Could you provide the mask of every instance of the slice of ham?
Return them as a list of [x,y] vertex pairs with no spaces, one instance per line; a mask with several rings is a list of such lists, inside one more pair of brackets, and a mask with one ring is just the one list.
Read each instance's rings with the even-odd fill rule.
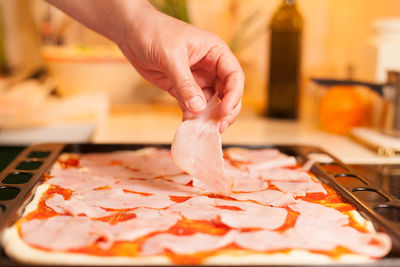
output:
[[46,206],[50,207],[52,209],[56,212],[62,214],[66,213],[65,212],[65,201],[63,196],[59,194],[53,194],[53,196],[45,201]]
[[192,254],[200,252],[210,251],[218,249],[223,247],[233,242],[235,237],[237,233],[236,231],[231,231],[226,234],[222,236],[218,236],[205,234],[201,233],[197,233],[190,235],[183,235],[179,236],[170,234],[159,234],[146,240],[142,247],[142,255],[154,255],[163,253],[167,249],[175,253],[180,254]]
[[[118,178],[121,174],[121,171],[116,172],[115,176],[109,175],[92,175],[82,168],[83,169],[73,168],[69,168],[67,169],[55,169],[51,171],[50,175],[53,177],[46,181],[46,183],[56,185],[66,189],[70,189],[77,193],[82,192],[100,187],[103,187],[108,185],[115,184],[119,179],[115,177],[118,175]],[[125,174],[128,170],[124,170]],[[115,169],[113,167],[113,172]]]
[[88,204],[76,198],[73,198],[69,200],[65,200],[63,196],[55,193],[52,197],[45,201],[46,206],[51,208],[58,213],[63,214],[67,214],[77,216],[85,215],[92,218],[98,218],[108,216],[112,214],[112,213],[102,208]]
[[242,148],[230,148],[225,150],[225,155],[234,165],[238,166],[242,169],[250,171],[254,175],[258,174],[258,172],[275,168],[294,166],[296,166],[297,163],[295,158],[286,155],[279,152],[279,150],[271,148],[263,149],[259,149],[253,150]]
[[252,200],[264,205],[269,205],[273,206],[284,207],[291,204],[295,204],[297,202],[296,201],[290,194],[286,194],[276,190],[267,190],[263,191],[248,193],[244,193],[232,194],[231,196],[234,198],[238,200]]
[[236,147],[232,147],[225,150],[224,153],[227,158],[233,162],[237,164],[243,163],[248,164],[255,164],[273,159],[274,158],[275,158],[281,154],[278,149],[271,148],[251,150],[249,149]]
[[181,173],[183,174],[178,174],[176,175],[163,177],[163,179],[164,179],[171,182],[175,184],[185,185],[189,183],[193,180],[194,177],[186,173]]
[[133,211],[136,216],[136,218],[121,222],[111,226],[110,229],[114,236],[115,241],[133,241],[139,238],[147,235],[154,232],[167,230],[174,225],[175,225],[179,218],[179,216],[169,213],[168,214],[158,210],[144,208],[140,208]]
[[267,230],[258,231],[244,232],[236,235],[235,242],[238,246],[245,249],[249,249],[257,251],[269,251],[285,249],[291,248],[292,244],[291,239],[281,233]]
[[348,216],[343,214],[336,210],[319,204],[302,201],[300,203],[288,206],[293,210],[300,213],[296,221],[295,228],[291,229],[287,233],[293,241],[293,247],[315,250],[330,250],[340,246],[345,247],[351,251],[373,257],[381,257],[387,254],[391,248],[391,244],[390,237],[382,233],[367,233],[359,232],[354,228],[347,226],[348,221]]
[[110,153],[83,154],[80,158],[80,162],[82,166],[91,167],[119,165],[138,172],[137,176],[142,176],[150,178],[157,176],[165,176],[178,174],[182,172],[176,165],[171,157],[171,153],[169,149],[155,148],[149,148],[135,151],[122,151]]
[[289,205],[289,208],[294,211],[299,213],[303,216],[312,220],[315,220],[315,223],[319,223],[322,227],[324,226],[328,227],[332,225],[346,225],[349,221],[348,216],[344,214],[333,208],[330,208],[317,203],[313,203],[305,201],[299,200],[298,199],[298,203],[293,205]]
[[260,179],[256,178],[241,177],[237,176],[238,177],[234,177],[234,182],[233,191],[236,192],[252,192],[264,190],[268,188],[268,183]]
[[[282,208],[269,207],[246,201],[240,201],[226,200],[215,198],[211,198],[203,196],[197,196],[199,197],[194,197],[182,203],[177,204],[167,209],[167,212],[171,212],[175,214],[181,214],[184,218],[192,220],[215,220],[219,218],[221,222],[233,228],[251,228],[274,229],[279,228],[285,222],[287,214],[286,210]],[[223,209],[218,207],[226,207]],[[230,206],[233,209],[229,209]]]
[[[233,228],[256,228],[272,230],[281,227],[284,223],[286,219],[288,213],[286,209],[282,208],[265,206],[249,202],[239,202],[234,205],[242,209],[244,211],[237,211],[223,210],[219,215],[221,222]],[[235,202],[233,201],[229,201],[216,199],[216,203],[221,206],[229,205],[229,202]]]
[[308,193],[321,193],[325,195],[327,194],[327,193],[326,189],[322,186],[322,184],[312,181],[308,182],[280,182],[274,181],[270,183],[274,185],[278,188],[278,189],[286,193],[290,193],[294,196],[304,196]]
[[252,175],[254,175],[259,172],[272,169],[286,167],[293,167],[297,165],[296,157],[288,156],[282,154],[272,159],[257,163],[248,165],[246,166],[249,171]]
[[130,209],[140,207],[155,208],[159,209],[168,207],[176,202],[171,201],[167,195],[152,195],[146,196],[139,194],[135,193],[125,192],[121,189],[105,189],[103,190],[92,190],[72,197],[71,199],[76,198],[81,201],[88,205],[109,209]]
[[55,194],[53,197],[46,201],[46,205],[48,206],[57,212],[68,214],[75,216],[80,216],[85,215],[92,218],[96,218],[108,216],[112,214],[112,210],[121,210],[142,207],[158,209],[165,208],[176,203],[176,202],[171,201],[168,195],[150,195],[146,196],[135,193],[125,192],[120,188],[118,189],[112,189],[92,190],[77,194],[73,194],[69,200],[65,200],[62,196]]
[[216,93],[209,101],[205,111],[191,119],[185,120],[177,129],[171,148],[173,158],[175,162],[182,170],[199,179],[206,184],[216,192],[223,193],[230,193],[232,188],[233,182],[232,178],[225,174],[223,154],[221,144],[221,137],[219,132],[218,97]]
[[307,182],[311,181],[311,176],[301,169],[291,169],[281,168],[277,168],[275,169],[270,169],[265,171],[259,172],[258,176],[262,179],[266,181],[293,182]]
[[133,192],[137,192],[154,195],[165,196],[173,195],[178,196],[190,196],[198,193],[200,191],[196,188],[192,187],[174,183],[163,179],[157,179],[139,180],[132,179],[128,180],[122,180],[118,183],[109,187],[115,189],[123,189],[128,190]]
[[233,177],[233,191],[236,192],[249,192],[260,191],[265,189],[268,188],[268,183],[262,180],[257,177],[251,177],[248,171],[243,170],[236,167],[228,160],[225,160],[225,166],[226,174],[231,177]]
[[100,244],[103,249],[109,248],[113,242],[112,234],[108,230],[108,224],[103,222],[96,221],[92,221],[88,218],[82,217],[60,216],[57,216],[42,220],[35,219],[22,224],[21,225],[21,233],[23,238],[28,244],[47,249],[62,251],[73,249],[85,248],[97,242]]

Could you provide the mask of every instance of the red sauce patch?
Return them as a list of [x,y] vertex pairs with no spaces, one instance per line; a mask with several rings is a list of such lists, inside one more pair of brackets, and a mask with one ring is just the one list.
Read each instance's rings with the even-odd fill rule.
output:
[[184,196],[169,196],[170,200],[175,202],[177,203],[181,203],[186,201],[192,197]]
[[134,191],[126,189],[123,189],[123,192],[127,193],[131,193],[138,194],[144,196],[148,196],[152,195],[151,193],[147,193]]
[[197,233],[201,233],[213,235],[224,235],[232,229],[230,227],[217,221],[196,221],[185,219],[183,219],[178,221],[175,225],[170,228],[167,232],[171,234],[178,235],[191,235]]
[[112,225],[116,224],[116,223],[132,219],[136,218],[136,214],[132,213],[126,213],[126,211],[122,211],[118,212],[109,216],[98,218],[93,220],[97,220],[107,222],[111,224]]
[[210,193],[206,193],[208,194],[203,194],[206,196],[210,198],[217,198],[225,200],[235,200],[237,199],[228,196],[222,195],[224,194]]
[[283,232],[289,229],[294,227],[297,219],[300,214],[300,213],[290,210],[292,209],[286,208],[286,209],[288,212],[285,223],[279,228],[274,231]]
[[122,166],[123,165],[122,161],[114,160],[113,159],[110,163],[110,165],[117,166]]
[[199,252],[194,254],[188,255],[179,255],[167,250],[165,254],[173,263],[181,265],[200,265],[206,258],[211,256],[215,254],[215,252]]
[[46,181],[54,177],[54,176],[47,174],[49,173],[44,173],[43,177],[43,181]]
[[98,187],[92,190],[107,190],[111,188],[107,185],[106,186]]
[[68,158],[64,159],[59,159],[57,160],[61,167],[62,168],[64,169],[69,168],[75,168],[79,167],[80,161],[78,157],[69,156]]
[[190,181],[186,184],[184,185],[187,186],[193,187],[193,180]]
[[35,219],[45,219],[58,215],[60,214],[56,212],[45,204],[46,201],[51,198],[53,194],[58,194],[62,195],[67,201],[71,196],[72,194],[72,190],[53,185],[51,185],[44,194],[39,201],[37,209],[31,212],[24,217],[23,220],[27,220],[27,221]]
[[216,207],[222,209],[237,211],[242,211],[244,210],[240,208],[235,206],[228,206],[222,205],[218,205],[214,207]]

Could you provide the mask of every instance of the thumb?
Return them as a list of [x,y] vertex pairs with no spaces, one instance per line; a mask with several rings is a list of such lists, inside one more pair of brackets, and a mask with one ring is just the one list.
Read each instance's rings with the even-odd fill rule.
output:
[[194,78],[190,69],[189,64],[187,60],[177,59],[179,60],[170,60],[171,64],[167,67],[167,74],[174,89],[178,100],[182,106],[182,108],[194,114],[201,113],[205,109],[207,105],[207,101],[204,95],[202,90],[197,83]]

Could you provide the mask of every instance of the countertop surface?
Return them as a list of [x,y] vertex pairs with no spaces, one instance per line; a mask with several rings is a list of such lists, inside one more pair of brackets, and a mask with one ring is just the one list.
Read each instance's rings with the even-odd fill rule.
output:
[[[396,156],[391,158],[380,157],[373,151],[356,142],[352,139],[346,136],[331,134],[297,121],[285,120],[277,120],[267,119],[248,112],[242,112],[234,124],[226,130],[222,137],[223,144],[265,145],[276,144],[294,145],[292,144],[303,145],[316,146],[321,148],[335,156],[347,164],[365,164],[400,163],[400,157]],[[108,119],[97,128],[92,138],[92,143],[171,143],[175,132],[181,121],[181,114],[176,108],[168,107],[170,108],[151,106],[140,107],[120,108],[112,110]]]

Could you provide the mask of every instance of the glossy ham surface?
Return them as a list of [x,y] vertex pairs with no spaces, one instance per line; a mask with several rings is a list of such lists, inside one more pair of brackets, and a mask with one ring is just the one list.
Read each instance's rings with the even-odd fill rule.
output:
[[186,120],[179,126],[177,130],[171,146],[172,157],[177,165],[184,171],[202,181],[214,191],[221,193],[230,193],[232,189],[233,183],[232,177],[228,176],[225,171],[224,164],[223,154],[219,129],[218,96],[214,95],[208,102],[206,110],[202,113],[195,116],[191,119]]

